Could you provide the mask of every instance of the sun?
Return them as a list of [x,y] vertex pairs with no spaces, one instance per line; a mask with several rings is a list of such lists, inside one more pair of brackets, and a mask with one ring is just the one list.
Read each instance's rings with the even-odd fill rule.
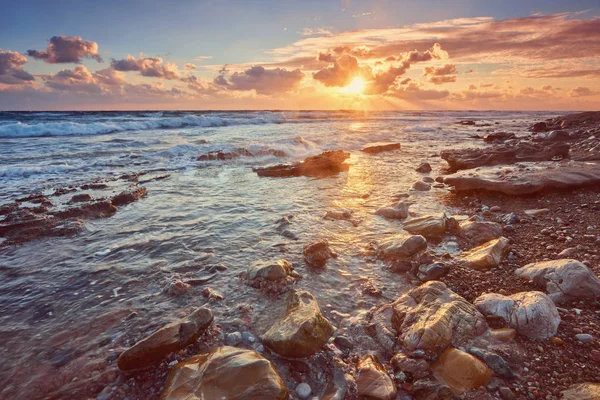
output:
[[362,94],[365,87],[365,82],[363,79],[359,77],[355,77],[348,85],[340,89],[340,92],[345,94],[356,95],[360,95]]

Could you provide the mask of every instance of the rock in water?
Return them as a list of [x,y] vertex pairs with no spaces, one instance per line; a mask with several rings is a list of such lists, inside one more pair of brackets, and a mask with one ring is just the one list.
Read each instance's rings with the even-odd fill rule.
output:
[[441,355],[435,363],[432,368],[434,376],[440,381],[447,385],[457,396],[468,391],[488,384],[492,377],[492,371],[481,361],[475,357],[463,351],[453,348],[449,348]]
[[419,191],[428,191],[431,189],[431,185],[423,181],[417,181],[412,185],[412,189]]
[[566,390],[561,393],[563,400],[596,400],[600,399],[600,383],[590,382],[583,383],[577,384],[571,386]]
[[538,285],[544,287],[550,298],[555,302],[560,303],[572,300],[586,298],[597,298],[600,294],[600,279],[584,264],[578,261],[570,259],[560,259],[551,261],[528,264],[520,268],[515,271],[516,275],[531,280]]
[[409,221],[404,222],[403,227],[405,230],[411,233],[426,236],[441,235],[446,231],[447,223],[447,219],[443,213],[439,215],[430,215],[414,218]]
[[335,330],[330,322],[322,315],[316,300],[308,291],[294,291],[288,296],[286,314],[267,331],[263,337],[264,344],[277,353],[285,357],[299,358],[311,356],[324,346]]
[[370,154],[376,154],[382,152],[397,150],[398,150],[402,147],[400,143],[371,143],[373,144],[369,144],[362,149],[363,152]]
[[432,168],[430,164],[426,162],[422,162],[416,169],[416,171],[422,173],[428,173],[432,171]]
[[392,400],[396,398],[397,389],[394,383],[376,357],[371,355],[367,355],[360,360],[357,365],[358,378],[356,382],[358,391],[359,398],[366,398],[376,400]]
[[284,383],[271,363],[254,351],[230,347],[220,347],[210,353],[196,356],[187,361],[180,362],[173,367],[170,373],[161,398],[163,400],[199,399],[214,400],[226,399],[231,400],[262,400],[266,399],[281,400],[289,400],[289,393]]
[[391,259],[408,258],[427,248],[427,241],[423,236],[417,235],[409,235],[399,234],[381,242],[378,246],[378,256],[383,259]]
[[274,262],[258,262],[251,265],[248,269],[248,279],[252,280],[258,278],[262,278],[268,280],[276,280],[285,278],[288,276],[297,276],[298,274],[294,271],[292,266],[287,260],[282,259]]
[[113,205],[118,206],[124,205],[138,200],[143,197],[147,195],[147,189],[144,187],[135,187],[131,189],[124,191],[118,195],[114,196],[111,201]]
[[509,297],[500,294],[492,293],[485,294],[477,298],[474,303],[477,309],[484,314],[499,317],[505,321],[509,326],[517,330],[518,334],[534,339],[546,339],[555,335],[561,320],[557,309],[553,302],[548,296],[541,292],[532,291],[514,294]]
[[375,215],[383,216],[383,217],[391,219],[404,219],[408,217],[409,213],[408,209],[410,205],[403,202],[400,202],[395,205],[391,207],[384,207],[375,211]]
[[485,222],[471,221],[467,220],[460,223],[459,226],[459,236],[469,242],[473,245],[477,246],[498,238],[502,235],[502,226],[493,222]]
[[500,238],[490,241],[463,253],[457,259],[467,267],[479,270],[489,269],[497,267],[508,252],[509,248],[509,240],[504,237],[500,237]]
[[324,239],[319,241],[306,245],[303,250],[304,258],[305,262],[310,266],[320,268],[324,267],[332,253],[329,247],[329,244],[327,240]]
[[284,164],[261,168],[254,168],[253,170],[258,176],[265,177],[284,177],[305,176],[321,178],[337,174],[337,173],[348,170],[349,166],[343,162],[350,157],[350,153],[345,152],[341,150],[336,151],[328,151],[315,156],[306,158],[303,162],[291,164]]
[[144,368],[153,364],[161,360],[172,352],[182,349],[196,340],[210,325],[213,320],[213,315],[210,309],[204,308],[199,308],[186,318],[169,324],[142,340],[138,342],[133,346],[122,353],[118,359],[118,366],[121,371],[129,371]]

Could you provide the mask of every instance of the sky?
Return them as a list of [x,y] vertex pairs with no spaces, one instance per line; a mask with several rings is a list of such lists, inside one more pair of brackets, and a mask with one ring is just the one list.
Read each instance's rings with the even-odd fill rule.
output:
[[0,40],[0,110],[127,110],[144,109],[240,110],[257,109],[466,110],[476,109],[531,110],[600,110],[600,2],[596,0],[512,0],[494,1],[466,0],[257,0],[252,2],[237,0],[176,1],[158,0],[86,0],[53,2],[28,0],[1,7]]

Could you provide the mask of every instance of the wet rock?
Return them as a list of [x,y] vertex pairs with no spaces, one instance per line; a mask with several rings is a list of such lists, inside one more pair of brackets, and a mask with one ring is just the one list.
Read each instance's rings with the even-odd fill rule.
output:
[[409,235],[399,234],[381,242],[378,246],[378,257],[384,259],[393,259],[408,258],[427,248],[427,241],[423,236],[417,235]]
[[424,173],[430,173],[432,170],[432,168],[430,164],[426,162],[424,162],[420,164],[419,165],[416,169],[417,172]]
[[503,142],[507,140],[514,139],[517,137],[514,133],[500,132],[493,132],[483,137],[484,142],[488,143],[499,142]]
[[343,336],[336,336],[334,340],[334,344],[339,347],[350,350],[354,348],[354,345],[347,337]]
[[144,187],[135,187],[128,190],[124,191],[117,195],[112,198],[112,204],[118,207],[124,205],[134,202],[147,195],[147,189]]
[[481,361],[467,353],[454,348],[448,348],[437,360],[432,367],[433,373],[436,378],[447,386],[457,395],[464,393],[468,391],[488,384],[492,377],[492,371]]
[[510,297],[494,293],[485,294],[477,298],[474,303],[477,309],[486,316],[492,316],[501,318],[507,325],[515,329],[521,335],[535,339],[547,339],[555,335],[561,320],[557,309],[552,300],[544,293],[532,291],[533,292],[523,292],[511,295]]
[[199,308],[186,318],[181,320],[170,323],[144,339],[138,342],[133,346],[122,353],[117,360],[118,366],[121,371],[129,371],[147,367],[161,360],[173,352],[181,349],[192,343],[200,336],[204,333],[213,320],[213,315],[210,309],[204,308]]
[[443,213],[438,215],[430,215],[414,218],[403,223],[403,229],[411,233],[419,235],[428,236],[441,235],[446,231],[447,225],[447,218]]
[[502,237],[500,237],[463,253],[456,259],[466,267],[478,270],[483,270],[497,267],[508,252],[509,248],[509,239]]
[[385,207],[378,209],[375,213],[375,215],[383,216],[383,217],[391,219],[404,219],[408,217],[409,213],[409,204],[404,202],[400,202],[395,205],[391,207]]
[[547,124],[544,122],[538,122],[540,123],[536,123],[531,127],[531,131],[535,133],[542,132],[546,132],[548,129]]
[[284,316],[278,321],[263,335],[263,343],[272,350],[285,357],[302,358],[314,354],[325,345],[332,334],[334,329],[330,322],[322,315],[316,300],[308,291],[293,291],[287,299],[287,310]]
[[449,266],[445,264],[440,262],[436,262],[431,264],[419,266],[417,276],[422,282],[432,281],[433,280],[437,280],[446,275],[447,275],[450,270]]
[[170,372],[161,399],[166,400],[193,399],[208,399],[257,400],[269,399],[278,400],[289,400],[289,393],[283,381],[271,363],[254,351],[230,347],[220,347],[207,354],[198,355],[189,360],[177,363]]
[[274,262],[259,262],[255,263],[248,268],[248,279],[252,280],[257,278],[261,278],[272,281],[275,280],[283,279],[289,276],[299,277],[299,274],[295,272],[292,266],[288,261],[282,259]]
[[486,363],[489,368],[491,368],[495,375],[511,379],[515,376],[506,360],[497,354],[487,349],[480,348],[476,347],[468,347],[467,351],[471,354],[482,360]]
[[412,189],[419,191],[428,191],[431,189],[431,185],[423,181],[417,181],[412,185]]
[[179,280],[172,280],[167,284],[163,290],[166,294],[173,296],[180,296],[185,294],[188,293],[189,289],[190,289],[191,285],[187,283],[185,283]]
[[600,383],[592,382],[585,382],[570,386],[570,387],[562,392],[562,400],[596,400],[600,399]]
[[305,262],[310,266],[318,268],[324,267],[328,260],[333,254],[329,247],[329,244],[327,240],[323,239],[316,242],[311,243],[305,246],[303,250],[304,258]]
[[352,218],[352,212],[349,210],[344,209],[340,210],[333,210],[327,211],[324,217],[324,219],[335,220],[348,220]]
[[473,245],[477,246],[498,238],[502,235],[502,226],[493,222],[487,222],[471,221],[467,220],[460,223],[458,233],[459,237],[467,241]]
[[343,162],[350,157],[350,153],[345,152],[341,150],[335,151],[328,151],[316,156],[310,157],[299,163],[289,164],[283,164],[270,167],[252,169],[258,176],[265,177],[284,177],[305,176],[321,178],[337,174],[340,172],[348,170],[349,166]]
[[516,275],[531,280],[537,285],[545,288],[546,292],[553,301],[557,303],[561,303],[574,300],[589,298],[595,299],[600,295],[600,279],[584,264],[578,261],[570,259],[561,259],[551,261],[528,264],[520,268],[515,271]]
[[374,143],[366,146],[360,151],[362,151],[369,154],[375,154],[388,151],[398,150],[402,147],[400,143]]
[[109,217],[115,214],[118,208],[109,200],[101,200],[93,203],[85,204],[79,207],[69,209],[51,214],[58,219],[79,218],[96,219]]
[[431,372],[427,361],[423,359],[419,359],[411,358],[402,353],[398,353],[390,360],[393,367],[395,373],[401,372],[408,373],[415,380],[417,380],[429,376]]
[[92,199],[92,195],[87,193],[82,194],[76,195],[71,198],[70,203],[84,202],[91,201]]
[[360,360],[357,365],[357,371],[358,377],[356,381],[358,394],[359,398],[366,398],[376,400],[392,400],[396,398],[397,389],[394,383],[376,357],[371,355],[367,355]]

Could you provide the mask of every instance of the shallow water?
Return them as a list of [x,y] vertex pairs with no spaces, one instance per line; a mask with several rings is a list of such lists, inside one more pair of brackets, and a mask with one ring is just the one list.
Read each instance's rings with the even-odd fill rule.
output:
[[[162,291],[170,280],[194,277],[213,277],[206,285],[224,294],[225,300],[208,303],[223,331],[248,330],[260,336],[281,313],[283,301],[245,285],[238,276],[254,261],[287,258],[304,277],[295,286],[312,291],[325,314],[341,331],[373,306],[396,298],[411,286],[408,278],[386,271],[383,264],[368,256],[369,244],[402,231],[402,222],[387,220],[372,214],[380,207],[393,204],[401,194],[410,194],[411,210],[420,215],[444,210],[438,199],[447,193],[443,188],[419,193],[409,189],[422,175],[413,170],[423,160],[434,167],[433,178],[444,163],[437,155],[442,149],[481,144],[468,136],[483,133],[484,128],[456,125],[456,121],[469,119],[492,124],[489,128],[521,134],[530,123],[554,116],[549,113],[470,112],[387,112],[379,113],[341,112],[175,112],[137,113],[0,113],[0,206],[34,192],[145,170],[168,171],[170,178],[145,184],[149,196],[123,207],[111,218],[85,221],[85,230],[74,237],[42,239],[19,246],[0,246],[0,341],[3,354],[0,363],[0,381],[5,382],[1,398],[30,398],[35,394],[50,394],[74,378],[101,377],[110,355],[142,338],[145,334],[207,302],[196,288],[191,295],[172,297]],[[302,159],[329,149],[341,149],[352,152],[349,171],[330,178],[258,178],[251,167]],[[308,269],[301,259],[304,244],[325,237],[337,255],[322,272]],[[195,158],[209,151],[235,148],[284,150],[286,157],[241,157],[233,160],[198,162]],[[402,142],[402,150],[371,156],[359,151],[365,144],[379,141]],[[324,221],[324,212],[341,208],[352,210],[357,227],[347,221]],[[300,240],[291,240],[278,234],[276,220],[292,215],[290,229]],[[382,298],[361,293],[367,280],[383,290]],[[245,303],[254,308],[246,318],[237,307]],[[228,267],[224,272],[208,272],[216,264]],[[135,310],[139,317],[126,319]]]

